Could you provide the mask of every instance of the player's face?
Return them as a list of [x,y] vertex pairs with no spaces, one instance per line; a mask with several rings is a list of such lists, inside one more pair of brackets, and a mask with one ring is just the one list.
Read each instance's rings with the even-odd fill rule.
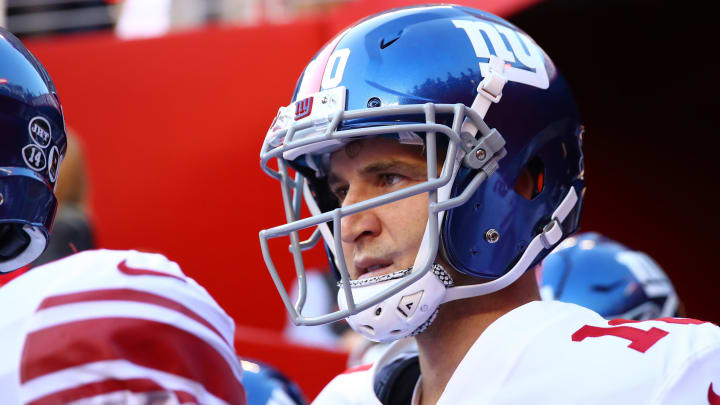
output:
[[[352,279],[372,277],[412,267],[423,236],[427,220],[427,194],[423,193],[342,218],[341,222],[342,244],[347,267]],[[329,182],[330,188],[340,201],[342,207],[420,183],[427,180],[427,162],[421,146],[405,145],[389,139],[375,138],[350,143],[331,155]]]

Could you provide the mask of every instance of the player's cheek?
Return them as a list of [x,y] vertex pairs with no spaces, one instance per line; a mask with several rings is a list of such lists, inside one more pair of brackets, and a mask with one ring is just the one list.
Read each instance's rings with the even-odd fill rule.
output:
[[396,240],[402,241],[403,249],[410,255],[414,257],[418,250],[425,230],[428,217],[428,199],[427,194],[423,193],[394,202],[388,206],[392,211],[389,216],[392,223],[393,233]]

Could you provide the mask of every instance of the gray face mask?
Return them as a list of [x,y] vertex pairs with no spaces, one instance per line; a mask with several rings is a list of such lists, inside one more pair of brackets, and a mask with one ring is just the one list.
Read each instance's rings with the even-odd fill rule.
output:
[[[368,309],[429,274],[437,256],[439,242],[439,227],[444,211],[464,203],[470,196],[497,167],[497,163],[504,155],[504,141],[498,132],[490,129],[476,111],[462,105],[416,105],[381,107],[358,111],[328,110],[329,107],[312,108],[313,114],[296,121],[291,119],[289,114],[297,109],[294,104],[281,109],[267,136],[261,152],[262,167],[270,175],[281,181],[287,224],[261,231],[260,238],[265,261],[294,323],[304,325],[322,324],[338,320]],[[361,202],[322,212],[305,179],[298,171],[292,179],[289,170],[290,161],[304,155],[309,166],[321,175],[323,171],[323,157],[353,139],[391,134],[404,134],[406,142],[416,142],[417,133],[425,133],[428,179],[424,182]],[[384,288],[366,299],[358,299],[353,291],[362,287],[352,286],[342,250],[340,223],[342,218],[382,205],[424,193],[428,195],[428,217],[424,236],[411,273],[393,282],[391,287]],[[303,282],[305,271],[302,252],[318,244],[321,236],[334,259],[334,263],[340,275],[344,307],[330,314],[306,318],[302,312],[307,293]],[[299,283],[298,299],[293,304],[281,282],[270,253],[268,239],[288,236]],[[337,131],[341,121],[381,115],[424,115],[427,119],[425,123],[412,123]],[[450,199],[450,190],[456,173],[461,164],[472,164],[481,169],[460,196]],[[344,105],[344,88],[340,87],[312,95],[313,100],[334,100],[333,105]],[[447,149],[442,170],[438,176],[437,136],[447,136]],[[453,128],[433,122],[436,114],[454,115]],[[468,125],[481,134],[478,140],[468,135],[461,136],[462,129]],[[309,240],[301,241],[298,234],[302,230],[316,227]],[[303,197],[313,217],[301,219],[301,206]],[[474,148],[482,146],[488,149],[483,161],[478,161]],[[277,159],[278,170],[273,170],[268,165],[271,159]],[[474,155],[475,160],[467,158]]]

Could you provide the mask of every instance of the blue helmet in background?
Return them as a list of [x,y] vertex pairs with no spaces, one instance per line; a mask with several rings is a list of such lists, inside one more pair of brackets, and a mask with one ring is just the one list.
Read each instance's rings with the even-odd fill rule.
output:
[[61,106],[54,86],[45,68],[25,47],[19,40],[0,26],[0,272],[12,271],[33,261],[45,250],[57,207],[57,202],[54,193],[60,164],[66,152],[65,126]]
[[678,316],[679,301],[672,283],[660,267],[646,254],[632,250],[617,242],[596,233],[585,233],[567,239],[551,254],[546,258],[539,273],[539,282],[542,299],[574,303],[591,309],[608,319],[623,319],[642,320]]
[[[336,36],[315,55],[299,79],[291,104],[280,109],[267,134],[261,153],[261,165],[267,173],[281,181],[288,224],[261,231],[260,236],[265,261],[295,323],[311,325],[346,318],[353,328],[375,341],[393,340],[420,332],[433,320],[436,307],[444,302],[492,293],[510,284],[547,255],[555,245],[578,228],[584,188],[581,143],[582,129],[572,93],[548,56],[527,34],[502,18],[483,11],[454,5],[426,5],[390,10],[362,20]],[[427,192],[429,214],[425,234],[412,268],[377,280],[350,281],[335,223],[345,216]],[[341,207],[326,185],[329,154],[354,140],[379,136],[425,147],[430,177],[426,182],[356,204]],[[288,236],[298,273],[304,272],[302,253],[323,236],[330,260],[340,281],[339,312],[318,317],[302,316],[303,297],[291,303],[274,266],[267,240]],[[478,278],[478,284],[455,286],[435,261],[439,256],[456,271]],[[534,187],[531,196],[515,192],[515,184],[529,172]],[[300,244],[299,231],[316,227],[313,237]],[[312,216],[304,219],[299,197],[303,196]],[[432,178],[434,167],[442,168],[441,174]],[[288,168],[298,173],[294,180]]]
[[299,387],[278,370],[266,364],[252,360],[241,360],[241,364],[243,368],[243,375],[242,380],[247,396],[247,405],[303,405],[307,403]]

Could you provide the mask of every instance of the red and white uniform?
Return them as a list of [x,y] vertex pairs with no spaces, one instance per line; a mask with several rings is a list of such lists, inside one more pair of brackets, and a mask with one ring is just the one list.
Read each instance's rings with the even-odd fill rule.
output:
[[241,382],[242,371],[233,346],[234,322],[202,287],[184,275],[178,265],[161,255],[128,251],[95,250],[82,252],[61,260],[33,269],[0,288],[0,403],[41,405],[50,404],[245,404],[245,395]]
[[[533,302],[515,309],[498,319],[485,330],[470,349],[454,372],[437,405],[527,404],[546,405],[577,404],[617,404],[720,405],[720,328],[710,323],[679,318],[638,322],[621,320],[607,321],[592,311],[576,305],[559,302]],[[319,395],[313,404],[380,404],[372,387],[379,372],[405,350],[408,341],[398,341],[389,348],[387,354],[370,368],[338,375]],[[412,402],[417,404],[418,396],[415,391]],[[395,387],[394,389],[414,389],[414,387]]]

